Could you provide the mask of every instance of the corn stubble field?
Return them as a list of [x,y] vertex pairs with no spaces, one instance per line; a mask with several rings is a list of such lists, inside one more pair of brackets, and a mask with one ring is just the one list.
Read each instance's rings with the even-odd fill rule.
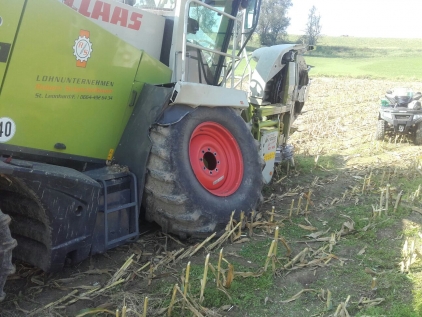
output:
[[[260,210],[247,217],[234,219],[227,226],[226,233],[219,239],[212,236],[202,241],[183,241],[150,228],[135,242],[89,259],[77,265],[67,265],[62,273],[47,274],[22,262],[16,263],[17,272],[8,279],[5,290],[8,296],[0,306],[0,316],[212,316],[253,317],[276,316],[296,317],[325,316],[422,316],[422,147],[414,146],[410,138],[388,135],[383,142],[374,140],[380,99],[387,90],[401,85],[422,92],[422,82],[384,79],[357,79],[369,64],[375,65],[367,75],[371,78],[386,71],[387,65],[406,78],[418,78],[411,65],[406,67],[407,73],[399,73],[401,63],[391,64],[388,58],[395,62],[406,51],[414,60],[420,52],[413,41],[401,41],[380,40],[360,41],[353,38],[325,38],[325,45],[310,58],[318,76],[312,82],[309,99],[293,127],[297,130],[289,140],[295,145],[295,168],[284,163],[277,167],[272,183],[264,187],[264,203]],[[376,68],[378,61],[370,55],[382,50],[382,71]],[[347,58],[360,58],[355,66],[349,65]],[[326,72],[342,78],[322,77]],[[334,60],[331,66],[324,69],[325,62]],[[421,66],[419,57],[416,69]]]
[[379,99],[388,88],[405,85],[417,91],[422,90],[422,83],[359,79],[338,79],[321,77],[313,80],[309,101],[295,125],[298,130],[291,137],[296,150],[296,166],[288,171],[285,164],[278,166],[273,182],[264,188],[265,203],[259,212],[254,213],[253,218],[235,219],[228,225],[226,234],[219,239],[183,242],[155,231],[141,236],[137,242],[94,257],[76,266],[69,266],[60,274],[45,274],[22,263],[17,263],[17,272],[6,284],[7,299],[0,307],[0,316],[418,316],[422,315],[422,192],[422,149],[412,144],[410,138],[389,136],[382,142],[374,140]]

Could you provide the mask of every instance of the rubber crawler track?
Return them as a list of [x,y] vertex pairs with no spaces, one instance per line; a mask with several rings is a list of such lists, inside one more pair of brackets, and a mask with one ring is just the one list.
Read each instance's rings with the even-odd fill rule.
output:
[[8,275],[15,273],[15,268],[12,264],[12,250],[17,246],[17,242],[11,236],[9,226],[11,219],[8,215],[3,214],[0,209],[0,266],[0,302],[5,298],[5,293],[3,292],[3,288],[6,281]]

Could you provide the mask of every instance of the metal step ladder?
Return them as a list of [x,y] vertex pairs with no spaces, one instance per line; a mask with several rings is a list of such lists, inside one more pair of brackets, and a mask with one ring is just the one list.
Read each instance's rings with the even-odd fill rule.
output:
[[[130,195],[133,199],[131,202],[111,207],[109,206],[108,197],[108,188],[112,186],[111,181],[97,180],[103,185],[104,199],[104,218],[105,240],[105,245],[106,249],[113,248],[121,242],[126,241],[139,235],[139,208],[138,201],[136,177],[133,173],[128,172],[130,180]],[[110,215],[124,210],[129,209],[129,219],[133,218],[132,221],[129,221],[129,227],[135,227],[131,230],[128,230],[128,233],[114,238],[110,239],[109,234],[109,223]]]
[[107,250],[123,244],[129,240],[135,238],[139,235],[139,206],[137,186],[137,180],[135,174],[128,171],[113,170],[108,167],[107,168],[85,173],[97,181],[101,185],[102,189],[93,239],[93,254],[107,251]]

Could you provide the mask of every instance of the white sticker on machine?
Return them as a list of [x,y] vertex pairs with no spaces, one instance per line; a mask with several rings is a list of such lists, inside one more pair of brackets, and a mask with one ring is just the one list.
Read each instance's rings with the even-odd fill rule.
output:
[[6,117],[1,117],[0,120],[0,143],[3,143],[7,142],[12,139],[16,131],[16,125],[14,121],[10,118]]
[[264,180],[268,184],[271,180],[273,175],[275,159],[277,145],[278,131],[267,132],[261,130],[261,148],[260,153],[266,164],[262,172]]

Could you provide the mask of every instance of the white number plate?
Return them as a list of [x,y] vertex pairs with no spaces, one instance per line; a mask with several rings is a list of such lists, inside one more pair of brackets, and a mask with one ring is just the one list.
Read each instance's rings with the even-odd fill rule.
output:
[[16,126],[13,120],[7,117],[1,117],[0,120],[0,143],[4,143],[10,140],[14,135],[16,131]]

